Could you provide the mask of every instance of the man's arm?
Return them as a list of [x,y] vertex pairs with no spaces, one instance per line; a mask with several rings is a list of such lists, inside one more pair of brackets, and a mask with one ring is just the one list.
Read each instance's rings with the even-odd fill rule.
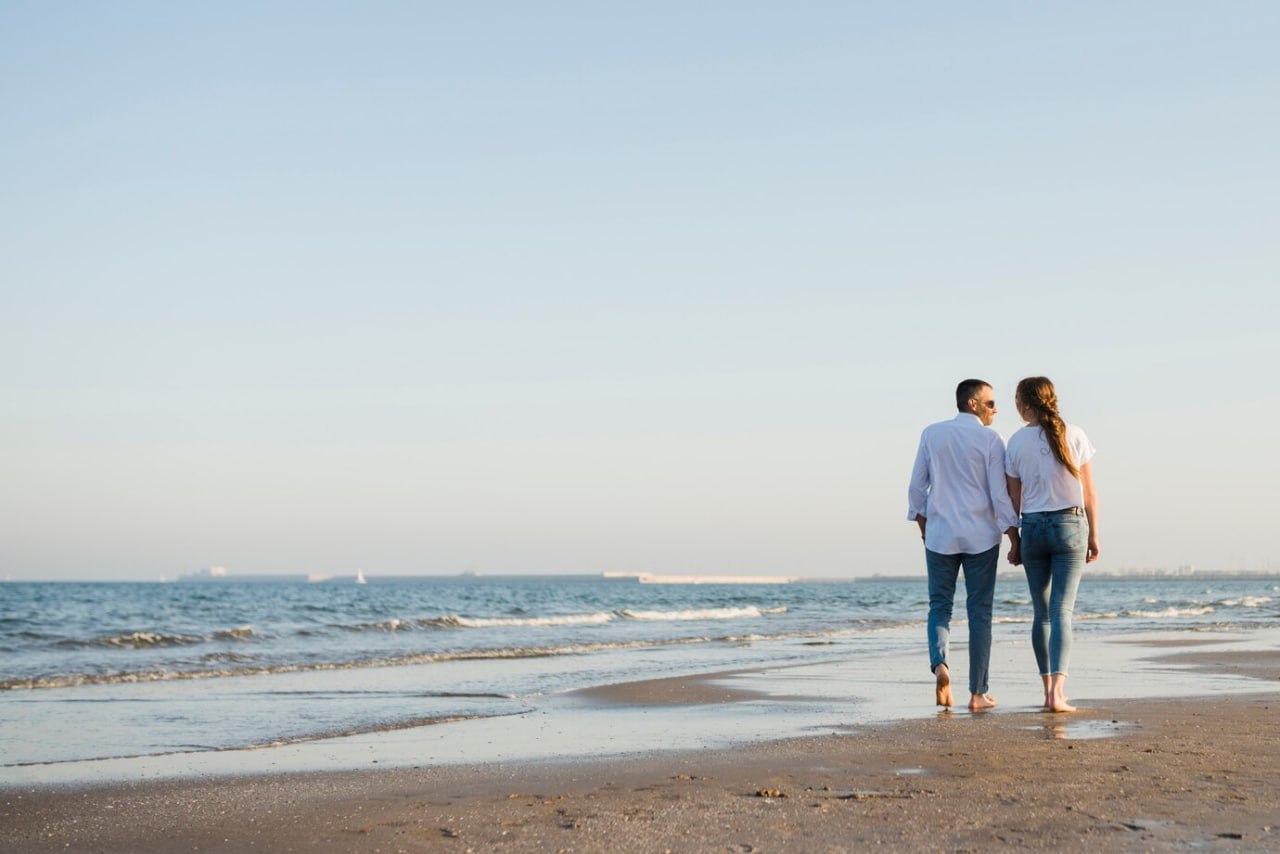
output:
[[916,521],[920,528],[922,539],[925,533],[927,501],[931,484],[929,470],[929,455],[924,436],[922,435],[913,467],[908,490],[908,501],[909,505],[907,521]]

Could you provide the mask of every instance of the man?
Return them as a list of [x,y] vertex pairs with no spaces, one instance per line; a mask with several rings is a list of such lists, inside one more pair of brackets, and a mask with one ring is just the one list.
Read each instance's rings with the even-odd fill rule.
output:
[[998,411],[990,384],[978,379],[965,379],[956,388],[957,417],[931,425],[923,431],[910,482],[908,519],[918,523],[925,546],[929,596],[928,634],[931,669],[936,678],[936,703],[949,709],[953,705],[948,660],[950,624],[957,577],[963,567],[969,628],[969,709],[975,712],[993,708],[997,699],[988,693],[993,598],[1002,531],[1011,537],[1010,563],[1020,563],[1018,521],[1008,493],[1004,467],[1005,447],[1002,437],[989,427]]

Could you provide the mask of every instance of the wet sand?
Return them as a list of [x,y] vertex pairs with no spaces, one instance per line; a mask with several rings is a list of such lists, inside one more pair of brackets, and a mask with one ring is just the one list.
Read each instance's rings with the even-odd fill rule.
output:
[[[1280,702],[1280,650],[1220,654],[1182,653],[1171,663],[1198,668],[1238,667],[1258,680],[1259,693],[1196,698],[1097,701],[1073,715],[1051,715],[1023,707],[991,713],[923,713],[918,719],[733,748],[586,760],[434,767],[15,789],[0,791],[0,851],[617,851],[844,851],[874,844],[893,850],[983,850],[998,846],[1043,850],[1091,848],[1110,851],[1158,851],[1205,847],[1215,851],[1280,851],[1280,740],[1271,735]],[[680,703],[732,702],[731,690],[718,694],[714,681],[695,676],[686,686],[664,679],[596,693],[592,701],[672,703],[671,725],[679,726]]]

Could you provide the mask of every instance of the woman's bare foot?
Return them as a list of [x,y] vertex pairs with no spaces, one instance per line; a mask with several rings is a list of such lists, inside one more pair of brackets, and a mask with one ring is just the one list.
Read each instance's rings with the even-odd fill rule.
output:
[[1077,711],[1076,707],[1069,704],[1065,696],[1065,674],[1054,674],[1051,679],[1050,691],[1046,699],[1046,710],[1055,713],[1064,713]]
[[997,698],[989,694],[973,694],[969,703],[969,711],[974,712],[985,711],[994,708],[997,704]]
[[948,709],[954,705],[954,701],[950,685],[949,671],[946,664],[940,664],[935,668],[936,684],[935,697],[937,705],[942,706]]

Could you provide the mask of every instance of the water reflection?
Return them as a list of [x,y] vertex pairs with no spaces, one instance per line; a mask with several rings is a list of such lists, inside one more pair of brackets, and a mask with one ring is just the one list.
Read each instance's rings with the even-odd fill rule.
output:
[[1056,716],[1053,720],[1044,724],[1024,728],[1030,730],[1040,730],[1046,739],[1063,740],[1083,740],[1105,738],[1117,736],[1135,725],[1131,723],[1114,720],[1070,719]]

